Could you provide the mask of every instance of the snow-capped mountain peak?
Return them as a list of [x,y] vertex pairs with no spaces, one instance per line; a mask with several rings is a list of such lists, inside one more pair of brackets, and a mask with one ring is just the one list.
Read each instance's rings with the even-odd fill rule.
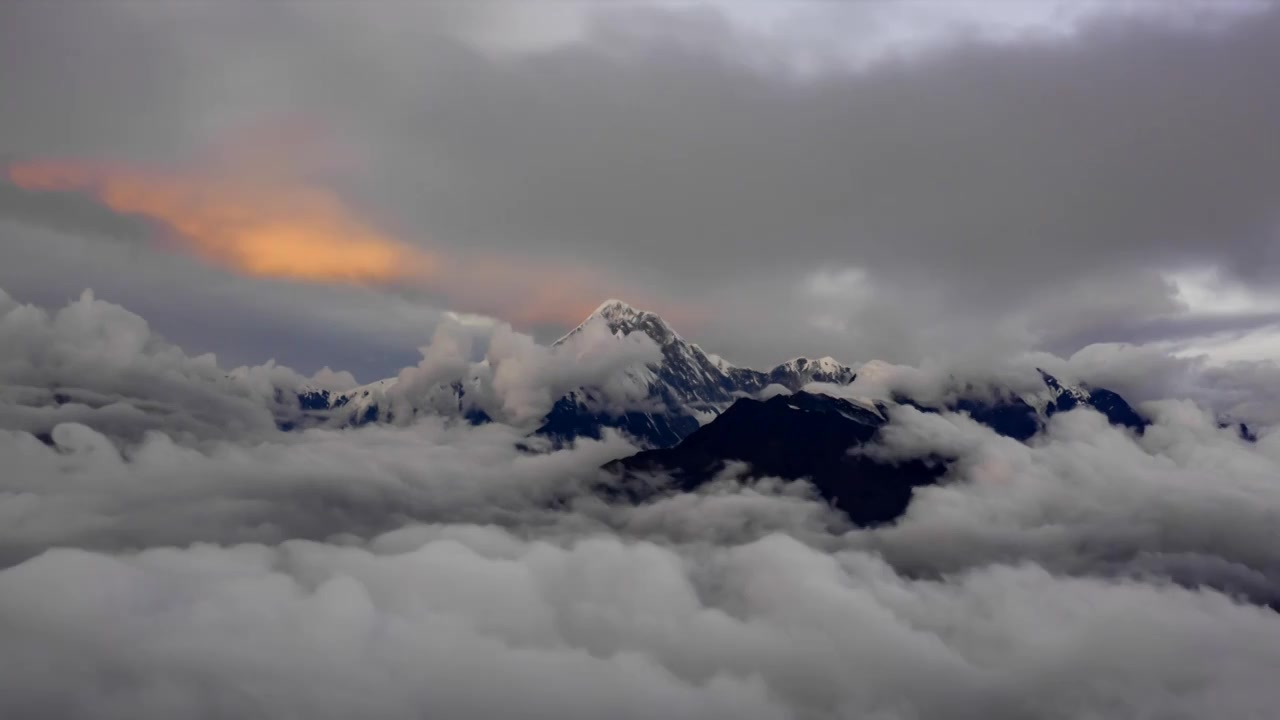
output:
[[[707,352],[697,345],[686,341],[657,314],[637,308],[621,300],[611,299],[601,304],[584,322],[557,342],[564,343],[594,323],[605,323],[613,335],[623,337],[639,332],[654,340],[661,350],[661,358],[644,367],[625,371],[648,386],[649,405],[659,410],[637,418],[602,418],[591,406],[590,393],[582,393],[559,404],[544,428],[547,433],[568,438],[584,426],[624,422],[620,427],[655,444],[669,443],[668,434],[683,436],[728,407],[740,397],[753,395],[774,383],[795,391],[811,382],[846,383],[853,379],[853,370],[828,357],[818,359],[798,358],[765,372],[735,366],[718,356]],[[669,428],[670,433],[651,432],[653,427]],[[593,419],[589,423],[583,421],[588,415]]]
[[1056,378],[1041,368],[1037,368],[1038,372],[1055,399],[1062,397],[1069,397],[1078,403],[1086,403],[1089,399],[1088,387],[1078,386],[1064,385]]
[[599,318],[606,322],[610,330],[616,335],[629,335],[634,332],[642,332],[662,346],[681,340],[680,336],[656,313],[639,309],[619,300],[610,300],[600,306],[592,316],[588,318],[588,323],[594,318]]
[[649,313],[635,307],[624,301],[616,298],[611,298],[602,302],[593,312],[590,316],[599,316],[608,319],[619,317],[631,317]]
[[769,372],[771,382],[794,388],[802,387],[812,382],[847,384],[853,381],[856,375],[854,369],[840,363],[830,356],[825,356],[820,358],[796,357],[777,366]]
[[657,313],[639,309],[621,300],[608,299],[595,309],[582,323],[556,341],[553,345],[559,345],[582,331],[584,327],[594,323],[604,323],[613,335],[627,336],[635,332],[641,332],[653,339],[660,347],[682,339]]
[[1042,369],[1037,368],[1049,392],[1032,398],[1029,403],[1048,416],[1080,407],[1091,408],[1105,415],[1113,424],[1126,426],[1140,432],[1148,425],[1148,421],[1131,407],[1125,399],[1113,391],[1103,388],[1097,388],[1084,384],[1074,385],[1064,384]]
[[[590,332],[597,339],[602,324],[617,341],[638,332],[653,340],[660,350],[660,357],[619,370],[607,381],[612,386],[623,384],[635,390],[636,402],[622,406],[604,400],[603,388],[590,385],[572,389],[557,401],[538,433],[565,439],[598,432],[605,426],[619,429],[648,444],[671,445],[743,397],[752,396],[771,385],[781,385],[794,392],[812,382],[847,384],[854,378],[854,371],[831,358],[796,358],[765,372],[735,366],[685,340],[657,314],[611,298],[595,309],[583,322],[552,345],[562,346]],[[410,417],[418,411],[466,415],[472,389],[459,382],[443,384],[437,391],[417,387],[410,397],[395,391],[396,377],[343,392],[300,392],[298,401],[303,410],[319,414],[330,413],[353,424],[388,421],[392,417]],[[598,339],[579,348],[584,354],[599,350]]]

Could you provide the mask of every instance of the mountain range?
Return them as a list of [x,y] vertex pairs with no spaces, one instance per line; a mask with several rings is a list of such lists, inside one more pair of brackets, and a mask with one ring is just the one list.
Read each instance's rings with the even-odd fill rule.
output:
[[[660,360],[620,370],[624,380],[640,390],[644,400],[621,412],[610,408],[603,388],[586,386],[572,389],[557,400],[534,432],[559,443],[582,437],[599,438],[604,428],[619,430],[647,448],[672,446],[741,398],[752,396],[773,385],[792,392],[814,382],[848,384],[856,377],[853,369],[828,357],[816,359],[797,357],[766,371],[737,367],[683,339],[660,316],[612,299],[601,305],[577,327],[552,344],[554,348],[565,344],[591,324],[602,323],[609,333],[620,338],[639,333],[651,339],[660,351]],[[297,399],[305,420],[335,422],[341,426],[395,421],[396,408],[389,398],[398,380],[390,378],[340,392],[304,387]],[[486,422],[489,415],[469,402],[467,382],[454,381],[433,392],[430,410],[466,417],[473,422]],[[296,417],[287,419],[292,424],[301,424]],[[409,412],[428,409],[410,407]]]
[[[578,386],[558,398],[533,432],[560,444],[582,437],[599,438],[606,427],[619,430],[644,448],[661,448],[674,446],[744,398],[795,392],[807,387],[850,386],[862,372],[828,357],[813,359],[800,356],[767,370],[738,367],[686,340],[657,315],[618,300],[607,300],[577,327],[552,344],[558,348],[593,323],[601,323],[613,337],[622,338],[638,333],[648,337],[660,349],[659,359],[619,370],[629,387],[638,388],[643,399],[628,408],[612,408],[602,387]],[[922,409],[965,412],[1003,434],[1023,440],[1032,437],[1053,414],[1084,406],[1100,411],[1114,423],[1140,430],[1148,423],[1122,397],[1110,390],[1065,384],[1041,370],[1044,388],[1036,393],[981,392],[973,388],[960,388],[947,403],[930,403],[897,393],[887,403],[912,405]],[[440,384],[414,406],[397,408],[390,398],[398,380],[389,378],[341,392],[306,387],[297,395],[302,418],[288,418],[289,425],[323,422],[347,426],[396,421],[396,413],[437,413],[461,417],[473,423],[489,422],[489,414],[468,399],[478,381],[462,379]],[[873,362],[862,367],[867,370],[883,363]]]

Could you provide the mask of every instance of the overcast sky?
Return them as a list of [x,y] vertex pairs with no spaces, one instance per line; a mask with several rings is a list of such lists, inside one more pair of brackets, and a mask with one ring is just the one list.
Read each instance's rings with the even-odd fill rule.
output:
[[[1271,718],[1280,697],[1280,260],[1280,6],[1257,2],[795,2],[477,2],[0,0],[0,717],[113,720],[168,718],[758,718],[767,719]],[[858,449],[885,459],[946,458],[942,483],[914,489],[908,512],[893,525],[856,529],[806,481],[780,482],[732,461],[713,482],[683,493],[685,478],[652,478],[672,491],[632,505],[633,487],[599,468],[638,449],[612,430],[559,447],[527,434],[569,390],[585,387],[604,412],[652,408],[625,371],[661,356],[649,337],[615,338],[594,322],[557,347],[545,346],[610,296],[661,312],[684,336],[736,363],[767,366],[802,353],[873,364],[851,386],[809,385],[815,392],[938,400],[956,390],[1044,391],[1040,369],[1119,392],[1152,422],[1139,434],[1088,410],[1055,413],[1028,443],[1001,436],[966,415],[890,403],[878,441]],[[341,429],[292,427],[301,388],[340,389],[388,375],[382,422]],[[455,380],[494,423],[456,422]]]
[[1226,360],[1280,355],[1280,7],[1265,3],[1069,3],[1019,2],[358,3],[12,2],[0,5],[0,163],[0,286],[20,300],[58,306],[88,288],[137,312],[190,352],[215,351],[224,366],[277,358],[307,373],[327,364],[373,380],[414,362],[444,311],[491,316],[550,340],[608,296],[659,310],[687,337],[739,364],[769,365],[799,354],[906,363],[1044,349],[1064,356],[1097,342],[1131,342]]

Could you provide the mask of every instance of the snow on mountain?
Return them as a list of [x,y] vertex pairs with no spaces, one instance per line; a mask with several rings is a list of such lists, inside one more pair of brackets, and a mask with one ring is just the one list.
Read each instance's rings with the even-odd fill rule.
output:
[[1042,369],[1038,370],[1049,391],[1049,401],[1041,404],[1045,396],[1041,394],[1034,397],[1036,407],[1046,418],[1060,412],[1064,412],[1080,407],[1090,408],[1106,416],[1112,424],[1126,426],[1141,433],[1150,423],[1129,405],[1119,394],[1104,388],[1094,388],[1087,385],[1066,385]]
[[[780,385],[793,392],[812,382],[847,383],[854,378],[854,371],[830,358],[796,358],[764,372],[738,367],[686,340],[655,313],[636,308],[618,299],[606,300],[579,325],[552,344],[548,351],[560,361],[589,366],[594,357],[614,351],[613,343],[628,343],[647,338],[658,348],[657,358],[608,368],[586,384],[563,388],[536,432],[562,442],[586,435],[598,437],[603,428],[612,427],[630,435],[641,443],[654,446],[670,446],[715,417],[740,397],[753,395],[770,385]],[[401,378],[389,378],[344,391],[304,387],[297,396],[303,418],[289,424],[354,425],[401,420],[426,412],[487,419],[495,409],[484,404],[488,394],[473,377],[469,382],[440,382],[437,387],[406,393]]]
[[669,339],[680,340],[679,336],[656,314],[636,308],[621,300],[615,299],[607,299],[576,327],[553,343],[559,346],[581,332],[591,323],[603,321],[615,335],[628,335],[638,330],[643,332],[661,344]]
[[853,370],[828,357],[819,359],[797,358],[766,371],[737,367],[685,340],[659,316],[615,299],[605,302],[580,325],[557,342],[564,343],[594,323],[603,323],[616,338],[641,333],[653,340],[661,349],[661,359],[625,373],[645,373],[653,406],[644,414],[604,417],[592,407],[588,392],[582,396],[562,399],[539,432],[563,440],[581,436],[586,428],[615,427],[650,445],[661,447],[670,445],[715,417],[739,398],[754,395],[770,385],[780,385],[793,392],[812,382],[849,383],[854,377]]
[[720,357],[706,352],[697,345],[686,341],[658,315],[634,307],[620,300],[613,299],[605,302],[579,326],[555,343],[564,343],[595,321],[602,323],[618,338],[641,332],[656,342],[662,351],[662,361],[649,364],[656,393],[687,409],[700,410],[718,407],[746,394],[753,394],[770,384],[780,384],[794,391],[811,382],[849,383],[855,371],[829,357],[817,359],[795,358],[764,372],[735,366]]
[[[605,302],[580,325],[552,345],[560,345],[584,330],[591,322],[603,323],[615,337],[625,337],[637,332],[647,336],[657,344],[661,351],[662,359],[646,366],[651,395],[662,400],[669,410],[682,406],[699,409],[732,401],[737,396],[733,393],[744,391],[733,377],[736,368],[725,370],[696,346],[685,341],[659,315],[638,309],[622,301],[614,299]],[[626,372],[641,374],[643,369],[637,368]]]
[[851,400],[873,399],[878,403],[909,405],[929,412],[946,411],[967,413],[975,420],[1015,439],[1026,440],[1038,433],[1053,415],[1080,407],[1093,409],[1105,415],[1111,423],[1141,432],[1149,423],[1118,394],[1107,389],[1066,383],[1041,369],[1035,369],[1039,382],[1026,378],[1016,390],[994,380],[966,380],[929,374],[918,369],[874,360],[858,368],[854,382],[844,387],[815,383],[807,389]]
[[342,407],[363,408],[376,402],[385,390],[396,382],[396,378],[388,378],[345,390],[333,390],[309,386],[300,389],[299,396],[303,409],[314,410],[328,410]]
[[[300,389],[298,396],[301,418],[288,421],[288,425],[314,425],[348,426],[396,421],[398,413],[410,417],[426,414],[433,414],[465,418],[474,423],[488,420],[488,414],[468,401],[467,384],[457,380],[424,389],[410,403],[392,392],[399,384],[399,378],[387,378],[342,391],[308,387]],[[470,384],[475,387],[474,377]]]
[[840,385],[851,383],[857,375],[853,369],[838,362],[833,358],[826,356],[815,360],[803,357],[794,358],[774,368],[769,372],[771,381],[786,386],[797,385],[796,389],[812,382],[829,383]]

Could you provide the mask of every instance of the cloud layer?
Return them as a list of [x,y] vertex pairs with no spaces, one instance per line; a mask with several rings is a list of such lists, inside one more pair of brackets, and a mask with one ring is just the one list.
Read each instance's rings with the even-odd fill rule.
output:
[[[0,287],[0,388],[0,716],[51,718],[870,718],[879,719],[1271,718],[1280,704],[1280,343],[1280,143],[1280,9],[1273,3],[627,3],[491,3],[0,3]],[[920,490],[894,526],[856,530],[805,483],[758,477],[734,464],[706,487],[633,505],[611,502],[601,465],[637,450],[618,434],[551,448],[528,433],[562,394],[588,384],[607,409],[637,408],[654,343],[589,324],[559,346],[546,345],[608,296],[656,310],[711,352],[763,368],[799,353],[866,362],[855,385],[818,392],[940,401],[955,393],[1042,388],[1037,369],[1120,392],[1154,422],[1140,437],[1085,409],[1058,414],[1027,444],[1001,437],[963,415],[896,408],[873,454],[951,459],[944,483]],[[387,422],[354,429],[294,426],[299,389],[344,389],[392,375],[396,384],[372,389]],[[455,383],[492,422],[475,427],[457,417]],[[1224,421],[1250,423],[1254,442]]]
[[[601,464],[634,450],[619,436],[533,453],[523,430],[499,423],[476,427],[428,415],[411,424],[285,433],[275,430],[276,388],[353,382],[332,370],[310,379],[273,364],[223,372],[212,357],[191,357],[155,335],[139,316],[88,295],[53,313],[0,298],[3,383],[0,452],[5,461],[0,507],[0,617],[7,630],[0,654],[0,713],[53,718],[276,717],[632,717],[889,718],[1266,717],[1280,700],[1273,678],[1280,661],[1279,555],[1270,539],[1280,515],[1280,434],[1268,428],[1251,444],[1186,399],[1144,403],[1155,423],[1139,438],[1086,410],[1056,415],[1045,434],[1024,446],[957,415],[895,411],[879,452],[891,455],[938,454],[956,458],[946,484],[919,491],[906,517],[893,527],[856,531],[797,482],[739,481],[740,467],[700,492],[673,495],[639,506],[612,505],[593,494]],[[575,353],[555,352],[501,327],[491,335],[453,326],[425,348],[422,365],[404,371],[421,386],[471,367],[482,349],[515,407],[542,402],[529,390],[607,379],[653,350],[584,332]],[[33,417],[53,426],[37,438]]]

